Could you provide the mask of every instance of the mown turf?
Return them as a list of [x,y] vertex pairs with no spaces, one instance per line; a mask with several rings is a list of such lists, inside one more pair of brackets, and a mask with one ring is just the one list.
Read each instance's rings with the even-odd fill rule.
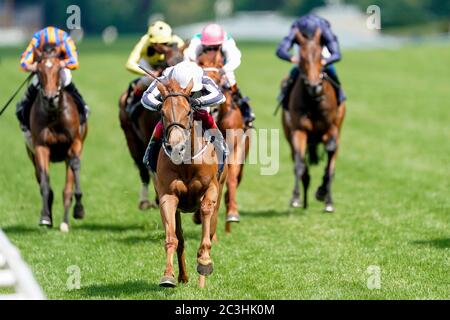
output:
[[[220,215],[219,242],[213,245],[212,256],[216,267],[204,291],[197,288],[195,267],[201,229],[191,222],[191,215],[183,215],[183,225],[187,239],[187,262],[191,282],[173,289],[162,289],[157,285],[164,268],[164,236],[158,210],[140,212],[137,208],[139,180],[126,146],[117,115],[117,98],[132,78],[123,67],[133,43],[125,40],[111,48],[92,41],[80,46],[81,70],[74,72],[74,79],[91,107],[90,130],[82,163],[82,182],[87,215],[84,221],[71,221],[71,232],[67,234],[39,228],[40,195],[15,117],[13,105],[0,119],[0,226],[19,248],[49,298],[66,299],[243,299],[379,299],[450,298],[450,270],[449,129],[450,117],[449,102],[450,46],[411,47],[395,50],[359,51],[344,52],[344,60],[337,65],[349,99],[334,187],[337,212],[331,215],[322,213],[322,204],[312,200],[309,210],[290,210],[287,206],[293,184],[292,167],[286,142],[279,131],[280,165],[277,175],[261,176],[259,164],[247,166],[239,197],[242,221],[227,238],[224,233],[223,208]],[[279,116],[272,117],[279,81],[288,71],[289,65],[275,59],[273,44],[246,45],[242,46],[243,62],[237,74],[243,91],[250,96],[258,117],[257,128],[280,128]],[[0,50],[0,102],[4,103],[25,75],[18,71],[19,49]],[[62,218],[62,189],[64,178],[64,167],[59,164],[51,168],[51,181],[55,192],[54,217],[57,226]],[[373,265],[381,267],[381,289],[367,289],[367,268]],[[67,290],[68,268],[74,265],[81,269],[81,289],[71,291]],[[322,177],[323,163],[312,170],[311,198]]]

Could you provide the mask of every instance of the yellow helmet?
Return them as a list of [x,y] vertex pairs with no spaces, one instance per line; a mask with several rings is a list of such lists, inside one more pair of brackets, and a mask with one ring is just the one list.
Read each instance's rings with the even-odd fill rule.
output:
[[166,23],[162,21],[156,21],[149,26],[148,31],[148,35],[151,42],[156,43],[166,43],[171,42],[172,38],[172,30],[170,26]]

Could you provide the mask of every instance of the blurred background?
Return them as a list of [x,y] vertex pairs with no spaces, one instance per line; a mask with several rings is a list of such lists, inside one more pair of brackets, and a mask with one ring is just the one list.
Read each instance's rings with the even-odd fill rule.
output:
[[[81,41],[82,36],[103,35],[106,41],[112,42],[120,35],[144,33],[148,23],[157,19],[164,19],[175,27],[175,31],[183,37],[187,38],[198,31],[205,22],[213,20],[220,21],[237,40],[279,40],[286,32],[294,18],[312,10],[330,20],[340,40],[343,47],[374,46],[386,46],[408,41],[450,40],[450,1],[432,0],[303,0],[191,0],[187,1],[167,0],[136,0],[132,1],[106,0],[89,1],[85,0],[0,0],[0,45],[15,45],[27,42],[33,32],[47,25],[53,25],[67,30],[66,21],[70,14],[66,10],[71,4],[80,7],[82,31],[77,30],[74,35],[75,40]],[[371,4],[381,7],[381,29],[370,30],[365,26],[369,15],[366,11]]]

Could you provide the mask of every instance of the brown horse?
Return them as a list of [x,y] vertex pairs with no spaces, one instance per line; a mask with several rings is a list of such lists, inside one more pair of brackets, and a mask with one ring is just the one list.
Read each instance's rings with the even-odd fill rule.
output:
[[205,277],[213,272],[213,266],[210,254],[211,248],[211,240],[215,234],[217,222],[217,214],[220,204],[223,186],[227,173],[227,166],[218,178],[218,159],[212,144],[206,142],[193,119],[193,112],[189,103],[189,96],[193,86],[192,79],[186,89],[182,89],[176,81],[171,80],[164,84],[158,82],[158,88],[164,101],[160,110],[164,127],[164,135],[162,147],[159,153],[155,178],[156,190],[159,200],[160,211],[166,235],[165,243],[166,257],[166,267],[160,283],[161,286],[172,287],[176,285],[174,274],[173,259],[174,252],[177,252],[179,271],[178,281],[185,284],[188,280],[185,259],[185,245],[181,223],[180,211],[191,212],[200,211],[202,226],[202,234],[201,243],[197,253],[197,270],[200,275],[199,282],[201,288],[205,286]]
[[295,185],[292,198],[290,203],[292,207],[300,207],[299,179],[301,179],[304,188],[303,207],[307,209],[307,192],[310,181],[310,177],[306,160],[307,149],[311,160],[317,160],[316,148],[319,143],[324,142],[328,158],[322,183],[316,192],[317,200],[325,202],[325,212],[334,212],[331,189],[332,181],[335,169],[335,165],[340,139],[341,126],[345,115],[345,104],[338,106],[335,90],[327,75],[322,70],[322,48],[320,44],[321,32],[319,28],[311,39],[307,39],[297,30],[296,36],[301,48],[299,67],[300,74],[293,87],[289,99],[289,111],[283,113],[282,119],[285,135],[290,144],[292,157],[295,162]]
[[224,82],[223,71],[223,58],[220,52],[209,51],[199,57],[198,64],[202,67],[209,77],[213,79],[221,88],[227,100],[219,106],[216,121],[219,128],[226,139],[230,149],[230,153],[227,164],[228,168],[227,184],[227,190],[225,194],[226,214],[226,232],[231,232],[231,222],[240,222],[237,200],[237,190],[243,176],[244,163],[249,151],[250,143],[250,138],[245,130],[245,124],[240,110],[233,99],[231,91]]
[[[127,109],[127,99],[130,93],[131,87],[119,97],[119,120],[126,139],[129,151],[139,171],[142,185],[140,194],[139,207],[142,211],[151,208],[157,208],[156,202],[151,202],[148,198],[148,188],[151,176],[147,168],[143,163],[143,159],[146,148],[150,140],[153,130],[160,118],[159,113],[151,111],[145,108],[139,103],[138,116],[132,118]],[[182,53],[185,47],[177,48],[171,46],[158,44],[156,50],[165,54],[166,63],[157,68],[154,73],[158,75],[161,74],[165,67],[175,65],[183,59]]]
[[[37,75],[39,79],[40,86],[38,95],[32,107],[30,117],[31,143],[27,143],[27,152],[35,167],[35,174],[40,187],[43,204],[39,225],[53,227],[52,213],[53,193],[50,185],[49,174],[49,163],[65,161],[66,165],[66,181],[63,193],[64,213],[64,219],[60,226],[60,230],[66,233],[69,229],[69,212],[74,194],[76,201],[73,214],[75,219],[82,219],[84,215],[84,209],[81,201],[82,195],[80,184],[80,162],[83,146],[87,133],[87,123],[80,125],[80,119],[77,107],[71,95],[62,88],[60,76],[60,49],[54,48],[42,52],[36,49],[37,62]],[[75,183],[75,192],[72,191]]]

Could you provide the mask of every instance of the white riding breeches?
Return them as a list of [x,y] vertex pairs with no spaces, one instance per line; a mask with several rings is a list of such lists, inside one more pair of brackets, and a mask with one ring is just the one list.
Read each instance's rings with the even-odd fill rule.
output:
[[236,79],[234,71],[226,71],[225,73],[229,83],[230,87],[234,86],[236,83]]

